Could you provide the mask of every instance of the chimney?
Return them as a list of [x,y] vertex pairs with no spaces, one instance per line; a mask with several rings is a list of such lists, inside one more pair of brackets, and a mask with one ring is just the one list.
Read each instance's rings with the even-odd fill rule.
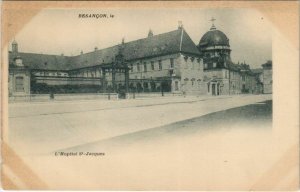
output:
[[12,43],[12,53],[16,55],[17,53],[18,55],[18,44],[15,40],[15,38]]
[[153,37],[153,31],[150,29],[148,33],[148,37]]
[[95,47],[94,50],[97,51],[98,49],[99,48]]
[[82,56],[83,52],[82,49],[80,53]]
[[182,29],[183,27],[182,21],[178,21],[178,29]]

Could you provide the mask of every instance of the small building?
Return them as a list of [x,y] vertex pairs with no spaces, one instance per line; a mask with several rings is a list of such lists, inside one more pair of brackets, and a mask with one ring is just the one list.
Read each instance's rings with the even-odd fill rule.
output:
[[260,94],[263,93],[263,68],[258,68],[256,69],[252,69],[252,71],[255,75],[256,82],[255,91],[254,93],[256,94]]
[[264,64],[262,64],[263,70],[263,93],[268,94],[272,93],[272,82],[273,84],[272,75],[272,61],[270,60],[268,61]]
[[13,60],[10,62],[9,67],[8,85],[9,91],[9,96],[20,96],[29,95],[31,91],[30,92],[31,84],[30,86],[31,73],[29,68],[23,64],[22,58],[19,56],[18,49],[18,45],[15,39],[12,43],[12,50]]

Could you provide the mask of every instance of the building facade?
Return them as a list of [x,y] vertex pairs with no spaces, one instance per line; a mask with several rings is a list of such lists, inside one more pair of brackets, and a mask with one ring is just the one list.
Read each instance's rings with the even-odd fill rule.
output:
[[197,47],[181,24],[180,24],[176,30],[161,34],[156,35],[150,30],[148,34],[145,38],[128,42],[123,41],[119,44],[108,48],[102,49],[95,48],[93,52],[85,53],[81,52],[78,56],[51,55],[19,52],[18,45],[15,41],[12,44],[12,51],[9,52],[9,95],[24,94],[55,93],[100,92],[167,92],[197,95],[224,95],[229,94],[252,93],[254,92],[257,82],[254,74],[246,63],[238,64],[232,63],[230,55],[231,51],[228,37],[213,25],[209,31],[202,37]]
[[232,62],[231,57],[231,51],[229,41],[227,37],[223,32],[219,30],[213,24],[209,31],[204,34],[200,40],[198,47],[200,53],[204,63],[204,78],[207,83],[207,90],[208,94],[217,95],[239,94],[244,93],[254,93],[256,85],[256,81],[255,74],[251,70],[249,65],[245,63],[241,63],[236,64]]
[[272,86],[273,82],[272,77],[272,61],[267,61],[266,63],[262,65],[263,69],[263,74],[262,72],[263,78],[263,93],[268,94],[272,93]]

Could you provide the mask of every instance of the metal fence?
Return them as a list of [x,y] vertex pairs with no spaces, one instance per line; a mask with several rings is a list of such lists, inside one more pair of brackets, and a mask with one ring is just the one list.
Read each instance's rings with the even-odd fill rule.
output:
[[175,93],[167,92],[163,93],[159,92],[150,92],[148,93],[129,93],[127,94],[127,98],[131,99],[135,99],[150,98],[169,97],[179,96],[183,96],[183,94],[181,93]]
[[77,100],[86,100],[93,99],[112,100],[118,100],[119,98],[117,93],[77,93],[75,94],[34,94],[22,95],[18,95],[10,96],[9,98],[9,102],[17,102],[28,101],[26,102],[35,101],[58,101]]

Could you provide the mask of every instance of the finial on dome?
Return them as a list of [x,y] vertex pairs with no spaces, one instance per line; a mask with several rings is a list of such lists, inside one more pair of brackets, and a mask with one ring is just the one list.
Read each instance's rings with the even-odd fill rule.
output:
[[216,20],[213,16],[210,21],[212,22],[212,26],[211,26],[210,30],[216,30],[216,28],[214,24],[215,19]]

